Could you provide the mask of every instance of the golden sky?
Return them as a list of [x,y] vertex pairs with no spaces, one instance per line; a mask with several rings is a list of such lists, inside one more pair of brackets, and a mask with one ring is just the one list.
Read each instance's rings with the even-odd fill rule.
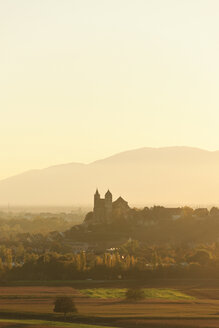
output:
[[0,169],[0,179],[29,169],[40,168],[66,162],[89,162],[125,150],[147,146],[154,147],[177,145],[194,146],[212,150],[218,150],[219,95],[219,0],[43,0],[9,0],[0,2],[0,38],[1,42],[0,61],[0,138],[1,142]]

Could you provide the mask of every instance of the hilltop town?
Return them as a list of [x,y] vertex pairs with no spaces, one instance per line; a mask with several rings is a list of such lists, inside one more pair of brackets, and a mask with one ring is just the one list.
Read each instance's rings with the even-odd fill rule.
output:
[[88,213],[85,218],[83,225],[88,227],[98,225],[109,225],[124,222],[129,223],[135,226],[149,226],[153,225],[158,224],[165,220],[174,221],[188,217],[198,220],[202,220],[210,216],[215,216],[219,215],[219,208],[213,207],[210,211],[206,208],[200,208],[194,209],[188,206],[182,207],[167,207],[161,206],[145,207],[141,209],[133,208],[129,206],[127,201],[120,197],[114,201],[112,193],[108,190],[102,199],[99,192],[97,188],[94,199],[93,211]]

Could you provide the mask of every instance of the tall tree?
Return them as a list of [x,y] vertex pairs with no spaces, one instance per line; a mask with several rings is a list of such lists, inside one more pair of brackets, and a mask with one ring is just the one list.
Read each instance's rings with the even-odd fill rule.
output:
[[55,301],[54,306],[55,304],[54,311],[56,313],[63,313],[64,315],[65,321],[66,319],[66,315],[69,313],[76,313],[77,311],[77,310],[74,303],[73,299],[70,297],[64,296],[66,297],[58,297]]

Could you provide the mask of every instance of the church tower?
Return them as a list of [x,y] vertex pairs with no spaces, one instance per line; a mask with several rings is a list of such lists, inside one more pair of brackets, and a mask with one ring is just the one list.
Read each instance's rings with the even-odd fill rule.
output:
[[105,195],[105,198],[101,198],[98,189],[97,189],[95,194],[94,195],[94,205],[93,214],[95,221],[101,223],[99,222],[105,223],[110,222],[110,221],[112,217],[112,195],[109,189]]
[[112,193],[108,190],[106,194],[105,195],[105,217],[106,221],[109,221],[111,219],[112,215]]
[[96,208],[97,209],[100,205],[100,195],[98,189],[96,189],[96,193],[94,195],[94,213]]

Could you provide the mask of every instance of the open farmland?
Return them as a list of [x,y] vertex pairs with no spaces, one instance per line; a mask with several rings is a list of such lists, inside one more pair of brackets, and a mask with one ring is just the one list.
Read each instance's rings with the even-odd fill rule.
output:
[[10,328],[15,327],[19,328],[20,327],[25,327],[40,328],[47,327],[51,328],[55,327],[62,328],[102,328],[104,327],[92,325],[86,325],[74,323],[64,323],[53,321],[54,322],[49,321],[37,320],[28,320],[4,319],[0,319],[0,326]]
[[[5,320],[7,318],[24,319],[62,320],[62,316],[53,313],[54,299],[58,296],[65,295],[74,297],[79,316],[71,319],[85,324],[94,323],[101,326],[101,324],[116,327],[131,327],[135,326],[142,327],[219,327],[219,286],[210,284],[205,286],[196,282],[191,284],[179,284],[179,288],[176,289],[177,281],[176,285],[166,288],[159,283],[159,288],[147,288],[147,284],[143,285],[146,296],[144,300],[136,302],[128,302],[123,298],[125,288],[101,288],[91,288],[92,283],[88,284],[85,289],[66,286],[59,287],[35,286],[0,287],[0,310],[1,318]],[[11,327],[6,321],[0,323],[0,327]],[[32,327],[24,323],[20,322],[16,327]]]

